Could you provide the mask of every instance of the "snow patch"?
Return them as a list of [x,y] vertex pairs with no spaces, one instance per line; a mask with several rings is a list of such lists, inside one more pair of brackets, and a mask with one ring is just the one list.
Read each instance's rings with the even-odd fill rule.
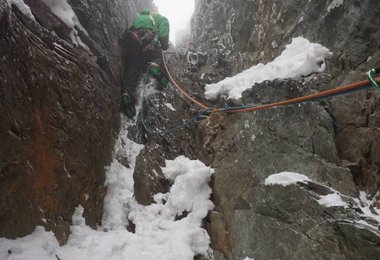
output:
[[167,107],[172,111],[176,111],[176,109],[172,106],[173,105],[169,103],[165,103],[166,108]]
[[278,46],[278,45],[275,40],[273,41],[272,41],[271,45],[273,49],[277,48]]
[[86,225],[84,217],[83,218],[84,209],[80,204],[75,210],[72,217],[72,221],[73,225],[84,226]]
[[155,94],[159,92],[156,88],[157,84],[158,84],[156,79],[152,77],[147,73],[146,73],[142,75],[142,80],[140,80],[136,93],[136,97],[138,97],[138,101],[135,107],[136,113],[137,116],[141,112],[142,104],[143,99]]
[[[88,258],[95,259],[127,259],[136,260],[145,259],[192,260],[196,254],[206,254],[209,247],[210,240],[206,231],[202,227],[202,221],[213,207],[213,203],[210,201],[211,189],[208,185],[212,172],[210,168],[198,161],[193,161],[181,156],[172,161],[166,161],[166,165],[163,169],[165,176],[172,176],[173,185],[167,194],[156,194],[155,199],[156,203],[147,206],[139,205],[132,197],[124,201],[124,210],[128,212],[127,216],[135,225],[135,233],[131,233],[121,227],[105,232],[101,231],[102,227],[97,231],[85,226],[71,226],[71,234],[67,245],[59,251],[59,258],[64,259],[84,259]],[[176,177],[166,171],[176,172]],[[176,220],[177,216],[181,219]]]
[[86,30],[83,27],[80,23],[70,4],[68,4],[67,0],[42,0],[51,10],[53,14],[55,14],[61,21],[65,23],[68,27],[73,28],[76,26],[82,30],[87,34]]
[[330,11],[341,6],[342,4],[343,6],[344,0],[333,0],[327,8],[327,11],[330,12],[332,12]]
[[42,226],[37,226],[32,234],[29,235],[22,238],[18,238],[14,240],[0,238],[0,259],[29,259],[50,260],[57,259],[56,256],[59,245],[57,241],[52,232],[47,232]]
[[250,124],[249,120],[245,120],[244,127],[245,129],[249,129],[250,128]]
[[[166,161],[166,165],[171,165],[168,167],[163,169],[164,177],[171,176],[168,178],[173,179],[173,172],[176,172],[177,177],[173,180],[175,181],[168,195],[167,202],[167,206],[172,208],[172,212],[174,210],[175,214],[185,212],[183,211],[191,212],[187,217],[195,223],[200,223],[204,217],[206,217],[208,211],[213,209],[213,204],[209,199],[212,191],[208,184],[212,175],[213,171],[211,168],[207,167],[201,162],[197,160],[190,160],[183,156],[181,156],[172,161]],[[177,166],[177,170],[173,169]]]
[[295,184],[298,182],[306,182],[311,180],[306,176],[302,174],[291,172],[282,172],[280,173],[271,175],[265,179],[265,185],[279,185],[286,186],[290,185]]
[[82,32],[88,36],[88,34],[84,27],[80,23],[78,18],[73,10],[71,6],[67,1],[68,0],[42,0],[51,10],[53,14],[54,14],[72,30],[70,34],[70,37],[72,41],[75,45],[79,45],[89,51],[90,50],[87,45],[83,43],[78,34],[78,32],[76,28],[75,27],[79,28]]
[[321,197],[317,202],[321,205],[325,206],[326,207],[341,207],[348,208],[348,204],[342,200],[342,197],[337,193],[332,193]]
[[363,215],[361,216],[370,218],[376,221],[380,224],[380,209],[373,205],[377,202],[375,198],[377,198],[380,192],[374,196],[375,197],[371,200],[368,199],[369,195],[365,192],[364,191],[360,191],[359,195],[359,199],[354,199],[357,203],[363,213],[360,214]]
[[[129,120],[122,116],[121,121],[121,128],[114,149],[114,159],[109,167],[107,167],[106,179],[107,193],[104,199],[104,212],[102,220],[102,227],[107,230],[124,229],[128,224],[128,205],[125,203],[133,198],[134,188],[133,173],[137,156],[144,147],[144,145],[138,144],[128,138],[128,128],[131,124]],[[125,157],[128,164],[127,167],[121,164],[118,159],[120,159]]]
[[23,0],[7,0],[8,5],[11,7],[13,5],[17,6],[18,9],[25,15],[31,19],[35,21],[36,21],[34,15],[33,15],[29,6],[25,4]]
[[[210,198],[212,191],[208,184],[210,180],[213,170],[199,161],[194,161],[182,156],[175,159],[166,161],[166,166],[162,168],[164,175],[174,183],[169,192],[164,194],[156,194],[154,198],[156,202],[148,206],[144,206],[137,203],[133,196],[133,174],[136,158],[143,146],[135,143],[127,138],[128,128],[132,123],[122,115],[122,126],[115,146],[114,159],[112,163],[107,169],[106,177],[107,193],[104,203],[104,214],[101,226],[96,230],[86,226],[83,214],[84,210],[82,206],[78,206],[73,214],[71,232],[67,244],[60,247],[52,232],[46,232],[42,227],[38,227],[32,235],[14,240],[0,238],[0,259],[9,259],[9,249],[12,253],[12,259],[73,260],[89,259],[96,260],[108,259],[113,260],[125,259],[132,260],[154,260],[158,259],[173,260],[193,260],[195,255],[202,254],[206,255],[209,249],[210,239],[205,229],[202,228],[202,221],[214,206]],[[135,224],[135,232],[131,233],[127,229],[129,219]],[[128,158],[128,165],[124,166],[116,159]]]
[[291,43],[287,45],[281,55],[271,62],[265,65],[261,63],[246,70],[232,77],[228,77],[220,82],[206,85],[205,90],[205,95],[207,99],[212,100],[216,99],[220,95],[225,96],[230,99],[240,99],[243,91],[252,87],[255,83],[259,83],[268,80],[273,80],[277,78],[294,78],[308,75],[314,72],[321,72],[325,70],[325,59],[333,54],[326,48],[319,44],[311,43],[306,39],[302,37],[293,38]]
[[206,166],[206,169],[203,163],[199,161],[190,161],[184,156],[180,156],[173,160],[167,160],[166,163],[166,167],[162,167],[163,172],[166,179],[173,181],[180,175],[183,174],[183,171],[190,171],[194,172],[201,171],[205,173],[203,174],[208,174],[207,172],[211,169],[207,167]]
[[[322,196],[318,196],[319,198],[315,200],[321,205],[327,207],[333,207],[356,208],[354,209],[360,208],[360,211],[354,210],[360,215],[362,219],[353,221],[352,223],[356,223],[375,230],[378,230],[380,226],[380,210],[374,206],[377,202],[376,198],[380,195],[380,192],[371,199],[367,199],[370,197],[365,191],[360,191],[359,198],[356,198],[344,195],[332,188],[319,183],[319,184],[330,190],[330,194]],[[300,182],[312,181],[306,176],[301,174],[290,172],[284,172],[276,174],[270,175],[265,181],[265,185],[280,185],[285,186],[293,184]],[[344,201],[354,201],[353,205],[350,204]],[[373,221],[366,221],[370,219]]]

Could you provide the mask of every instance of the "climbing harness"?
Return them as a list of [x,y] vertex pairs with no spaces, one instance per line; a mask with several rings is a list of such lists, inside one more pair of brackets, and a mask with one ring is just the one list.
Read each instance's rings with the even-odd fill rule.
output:
[[340,86],[335,88],[304,96],[257,106],[248,105],[238,106],[226,106],[222,108],[218,108],[210,107],[197,100],[192,97],[185,91],[179,85],[172,76],[168,68],[163,52],[162,51],[163,62],[165,69],[170,80],[179,92],[197,106],[202,109],[198,114],[179,125],[171,129],[163,131],[158,130],[154,130],[150,127],[149,127],[145,121],[144,115],[143,100],[141,102],[142,105],[140,115],[141,121],[145,129],[149,134],[154,135],[163,136],[167,134],[181,129],[212,113],[236,113],[262,110],[271,108],[280,107],[314,101],[318,101],[324,98],[332,97],[345,94],[369,88],[371,86],[380,92],[380,86],[378,82],[380,82],[380,77],[375,78],[375,74],[380,73],[380,68],[371,70],[367,72],[368,80],[358,82],[347,85]]
[[128,33],[130,41],[135,43],[139,46],[141,47],[143,53],[144,52],[153,51],[159,45],[159,41],[158,36],[153,30],[139,28],[141,29],[129,28]]

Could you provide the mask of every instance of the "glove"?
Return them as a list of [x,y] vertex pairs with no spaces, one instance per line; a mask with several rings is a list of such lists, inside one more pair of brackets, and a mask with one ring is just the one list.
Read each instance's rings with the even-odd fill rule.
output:
[[149,65],[148,69],[148,73],[151,75],[155,78],[156,78],[162,88],[165,88],[169,82],[169,81],[166,75],[164,75],[160,69],[160,66],[157,64],[153,62],[152,61]]
[[127,93],[124,93],[122,96],[122,112],[129,118],[133,118],[133,117],[136,113],[135,108],[132,103],[130,97]]
[[164,88],[168,85],[169,81],[168,78],[164,75],[163,74],[160,80],[158,80],[158,81],[161,87]]

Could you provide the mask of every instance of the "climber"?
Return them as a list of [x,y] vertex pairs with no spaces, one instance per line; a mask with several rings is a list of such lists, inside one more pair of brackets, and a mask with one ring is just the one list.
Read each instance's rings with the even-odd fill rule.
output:
[[125,31],[123,36],[119,42],[121,46],[125,58],[123,58],[124,68],[124,75],[122,85],[122,112],[131,119],[135,114],[136,95],[135,92],[138,80],[142,72],[147,71],[149,75],[157,79],[161,89],[165,87],[169,81],[164,69],[162,51],[168,49],[169,45],[169,23],[167,18],[153,11],[145,10],[140,13],[134,20],[131,27]]

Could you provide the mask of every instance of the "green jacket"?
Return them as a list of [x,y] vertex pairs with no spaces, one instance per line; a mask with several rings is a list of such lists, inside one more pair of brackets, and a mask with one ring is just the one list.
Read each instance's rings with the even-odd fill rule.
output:
[[140,13],[135,19],[132,24],[132,27],[136,29],[150,29],[157,33],[158,37],[159,40],[164,50],[168,48],[169,38],[169,33],[170,29],[169,24],[167,18],[157,13],[152,12],[147,10],[145,10]]

